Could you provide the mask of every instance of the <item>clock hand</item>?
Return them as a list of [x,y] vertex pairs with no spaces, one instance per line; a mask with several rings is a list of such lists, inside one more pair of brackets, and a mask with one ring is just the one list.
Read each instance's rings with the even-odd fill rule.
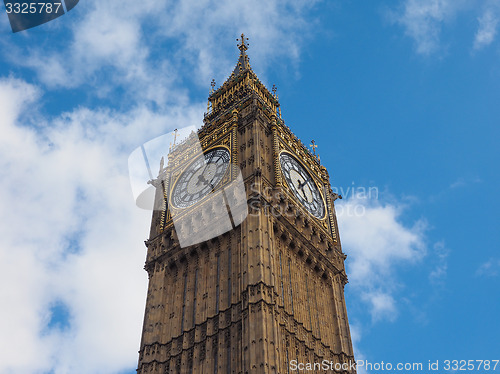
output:
[[198,180],[196,184],[197,187],[200,183],[202,183],[206,185],[207,183],[207,181],[204,176],[203,173],[198,176]]
[[199,185],[199,183],[203,183],[205,186],[208,185],[210,186],[212,191],[213,191],[215,187],[214,186],[212,183],[213,178],[209,181],[202,175],[204,174],[200,174],[198,177],[198,183],[197,181],[196,185]]
[[301,188],[302,194],[303,194],[306,201],[307,202],[309,202],[307,197],[303,188]]
[[202,174],[203,176],[208,166],[212,161],[213,157],[215,156],[215,152],[212,152],[212,153],[210,157],[203,170]]
[[[221,176],[222,174],[222,176],[226,173],[228,166],[226,165],[223,171],[220,171],[217,166],[216,169],[212,177],[208,182],[212,189],[213,190],[215,189],[215,185],[212,184],[212,181],[217,178]],[[221,159],[220,157],[217,161]]]
[[300,182],[300,180],[298,180],[299,185],[298,187],[299,189],[303,189],[304,185],[311,180],[311,177],[307,178],[306,181],[305,179],[303,183]]
[[198,182],[195,184],[198,186],[200,182],[204,183],[205,185],[207,184],[204,175],[207,169],[209,164],[210,164],[212,160],[215,155],[215,151],[214,153],[213,151],[209,159],[206,163],[202,172],[198,177]]

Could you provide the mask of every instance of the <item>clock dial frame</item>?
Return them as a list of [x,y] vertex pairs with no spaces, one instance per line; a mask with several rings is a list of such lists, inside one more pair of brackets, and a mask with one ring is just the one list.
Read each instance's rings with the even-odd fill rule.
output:
[[206,151],[203,155],[198,156],[192,163],[187,166],[175,182],[171,193],[170,200],[172,206],[179,209],[187,208],[199,202],[217,188],[229,170],[231,156],[229,150],[224,147],[216,147]]
[[326,214],[325,204],[320,191],[307,169],[293,156],[287,152],[282,152],[279,157],[281,169],[283,175],[289,188],[300,202],[307,210],[310,214],[319,219],[325,218]]

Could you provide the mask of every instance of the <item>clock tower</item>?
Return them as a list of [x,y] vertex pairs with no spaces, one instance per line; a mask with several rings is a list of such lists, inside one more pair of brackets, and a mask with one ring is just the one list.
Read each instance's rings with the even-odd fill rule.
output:
[[[156,204],[163,207],[153,213],[145,267],[149,282],[137,373],[206,373],[229,374],[267,373],[286,374],[295,372],[299,365],[328,364],[328,370],[323,366],[309,366],[321,373],[335,368],[337,372],[353,372],[349,365],[354,359],[344,296],[344,287],[347,281],[334,206],[334,200],[327,171],[284,122],[275,89],[270,92],[252,71],[247,54],[247,39],[241,34],[238,62],[228,79],[217,90],[213,83],[203,126],[192,137],[199,140],[199,155],[189,141],[178,145],[169,153],[167,167],[161,167],[158,178],[152,182],[156,187]],[[199,240],[192,239],[201,231],[210,233]],[[184,236],[187,223],[197,226]],[[231,224],[224,230],[223,218]],[[230,188],[238,182],[242,189]]]

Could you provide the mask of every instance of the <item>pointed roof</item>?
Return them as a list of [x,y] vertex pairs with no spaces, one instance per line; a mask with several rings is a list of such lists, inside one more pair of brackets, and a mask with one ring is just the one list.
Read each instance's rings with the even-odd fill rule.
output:
[[240,39],[236,40],[240,42],[238,45],[240,52],[239,58],[237,63],[232,73],[232,75],[236,76],[240,74],[246,70],[251,70],[251,68],[248,55],[246,53],[249,44],[247,43],[248,39],[249,38],[245,38],[245,36],[242,32]]
[[[259,79],[250,66],[249,58],[246,52],[248,48],[248,38],[242,33],[240,39],[235,39],[239,42],[237,45],[240,52],[238,60],[236,65],[230,76],[226,80],[219,88],[215,89],[215,81],[212,80],[210,93],[208,98],[207,111],[206,116],[211,116],[229,107],[241,99],[241,95],[245,92],[245,96],[252,92],[258,96],[272,112],[276,112],[280,117],[278,97],[274,88],[272,94]],[[236,91],[240,92],[236,95],[234,95]]]

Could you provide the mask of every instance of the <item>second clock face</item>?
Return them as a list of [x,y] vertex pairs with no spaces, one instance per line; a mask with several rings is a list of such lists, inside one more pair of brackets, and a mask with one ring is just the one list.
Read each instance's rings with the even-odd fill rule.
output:
[[325,213],[324,203],[318,188],[310,175],[302,165],[293,157],[287,153],[282,153],[280,156],[280,161],[282,172],[289,187],[297,198],[312,215],[318,218],[323,218]]
[[179,208],[186,208],[196,203],[213,191],[221,181],[227,171],[230,161],[230,154],[228,150],[224,148],[215,148],[207,152],[203,155],[199,157],[186,168],[177,181],[174,186],[171,197],[171,202],[174,207]]

